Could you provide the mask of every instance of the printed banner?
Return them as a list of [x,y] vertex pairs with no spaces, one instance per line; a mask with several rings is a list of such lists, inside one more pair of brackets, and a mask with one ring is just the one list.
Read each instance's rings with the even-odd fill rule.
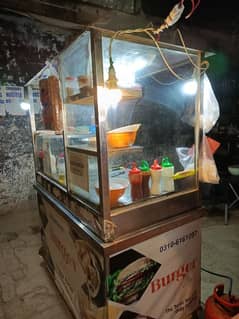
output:
[[133,319],[148,318],[179,319],[187,317],[199,307],[200,301],[200,261],[201,245],[200,220],[182,226],[143,242],[134,246],[127,250],[115,255],[110,258],[110,274],[108,278],[109,319]]
[[0,116],[5,116],[6,112],[5,114],[5,89],[2,85],[0,88]]
[[34,113],[36,114],[40,114],[41,113],[42,105],[41,107],[40,96],[40,92],[39,88],[32,88],[31,91],[31,96],[32,94],[31,98],[33,105],[34,109]]
[[[46,200],[39,196],[39,210],[43,225],[42,241],[45,252],[44,258],[52,272],[58,287],[72,311],[77,319],[156,319],[160,318],[167,319],[184,319],[191,315],[200,306],[201,219],[173,229],[165,233],[142,242],[110,256],[108,265],[108,258],[104,256],[103,252],[100,253],[95,243],[87,240],[86,233],[66,220],[60,212]],[[107,275],[105,271],[105,265],[107,265]]]
[[24,89],[23,87],[15,86],[6,86],[5,89],[5,93],[6,101],[5,99],[6,112],[13,115],[24,115],[27,113],[20,107],[20,103],[24,100]]
[[104,264],[103,256],[97,251],[93,245],[82,237],[79,229],[76,231],[70,223],[59,214],[57,210],[41,197],[39,197],[39,210],[43,225],[43,232],[42,239],[45,250],[45,259],[54,276],[55,281],[58,287],[72,311],[77,319],[89,318],[90,319],[106,319],[105,315],[107,312],[106,307]]

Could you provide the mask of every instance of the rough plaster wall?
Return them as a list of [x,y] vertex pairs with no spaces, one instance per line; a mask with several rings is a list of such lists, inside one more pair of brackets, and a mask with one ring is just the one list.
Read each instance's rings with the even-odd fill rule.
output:
[[1,147],[0,162],[0,175],[1,179],[0,186],[0,214],[12,208],[17,205],[19,201],[30,199],[33,195],[32,185],[34,180],[34,170],[32,152],[32,148],[30,130],[30,125],[28,116],[9,116],[1,120],[0,125],[0,143]]
[[53,34],[45,28],[40,24],[26,18],[0,14],[0,31],[1,35],[0,58],[0,80],[1,84],[8,83],[19,85],[23,85],[44,66],[45,61],[56,55],[64,46],[67,33],[61,34]]
[[[43,67],[46,60],[54,56],[64,47],[66,40],[69,36],[69,32],[54,30],[47,30],[47,28],[29,19],[15,16],[0,15],[0,29],[1,35],[0,58],[0,84],[23,85],[38,72]],[[4,214],[24,201],[30,199],[34,196],[33,186],[34,178],[34,165],[33,161],[31,135],[29,117],[27,114],[24,116],[15,116],[10,114],[5,117],[0,118],[0,215]]]

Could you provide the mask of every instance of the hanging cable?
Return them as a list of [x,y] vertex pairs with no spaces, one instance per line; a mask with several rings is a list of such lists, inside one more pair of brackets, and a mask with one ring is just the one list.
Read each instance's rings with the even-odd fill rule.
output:
[[[171,74],[179,80],[186,80],[175,72],[168,62],[159,44],[160,43],[159,38],[159,34],[165,29],[175,24],[180,18],[184,10],[184,0],[182,0],[175,5],[169,14],[161,25],[157,29],[151,25],[146,28],[141,28],[130,30],[124,30],[116,31],[110,40],[109,49],[109,57],[110,71],[115,74],[115,71],[113,65],[112,52],[112,48],[113,40],[119,36],[124,34],[139,33],[144,33],[151,39],[158,50],[160,54],[163,61],[167,67]],[[204,73],[208,69],[209,65],[209,61],[202,61],[199,66],[194,62],[189,53],[184,41],[182,34],[178,28],[177,32],[182,45],[187,56],[190,62],[196,70],[199,70],[200,74]],[[197,1],[196,6],[194,0],[191,0],[192,8],[190,12],[185,18],[189,18],[200,4],[200,0]],[[192,74],[192,78],[195,73],[195,69]]]
[[[188,54],[188,50],[185,44],[181,31],[178,29],[177,28],[177,32],[179,36],[179,38],[181,42],[185,52],[189,60],[194,67],[202,73],[203,73],[207,70],[209,66],[209,62],[205,60],[201,62],[201,63],[200,67],[194,63],[189,53]],[[204,65],[206,66],[203,66]]]
[[203,267],[201,267],[201,270],[210,274],[220,277],[225,278],[229,280],[229,289],[228,293],[229,297],[231,297],[232,291],[232,278],[226,275],[221,274],[214,272],[208,270]]

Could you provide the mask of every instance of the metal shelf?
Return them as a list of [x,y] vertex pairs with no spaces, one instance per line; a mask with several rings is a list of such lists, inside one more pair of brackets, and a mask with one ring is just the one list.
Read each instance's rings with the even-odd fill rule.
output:
[[[94,103],[94,96],[83,96],[83,94],[79,93],[76,94],[71,96],[68,96],[65,100],[65,104],[70,104],[89,105],[93,105]],[[120,88],[120,89],[122,93],[122,99],[125,100],[139,99],[140,98],[143,96],[142,90],[141,88],[133,89]]]

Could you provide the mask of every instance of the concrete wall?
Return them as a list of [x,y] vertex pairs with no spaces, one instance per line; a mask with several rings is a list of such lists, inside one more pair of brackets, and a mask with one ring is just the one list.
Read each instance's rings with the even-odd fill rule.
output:
[[[0,84],[3,85],[9,84],[22,86],[44,66],[46,60],[54,56],[63,48],[70,33],[56,28],[47,28],[41,24],[34,22],[30,19],[13,15],[0,14],[0,31],[1,35],[0,58]],[[26,112],[26,115],[16,116],[10,114],[0,118],[0,215],[12,210],[25,201],[34,197],[33,185],[34,179],[34,167],[32,153],[32,147],[29,117]]]

